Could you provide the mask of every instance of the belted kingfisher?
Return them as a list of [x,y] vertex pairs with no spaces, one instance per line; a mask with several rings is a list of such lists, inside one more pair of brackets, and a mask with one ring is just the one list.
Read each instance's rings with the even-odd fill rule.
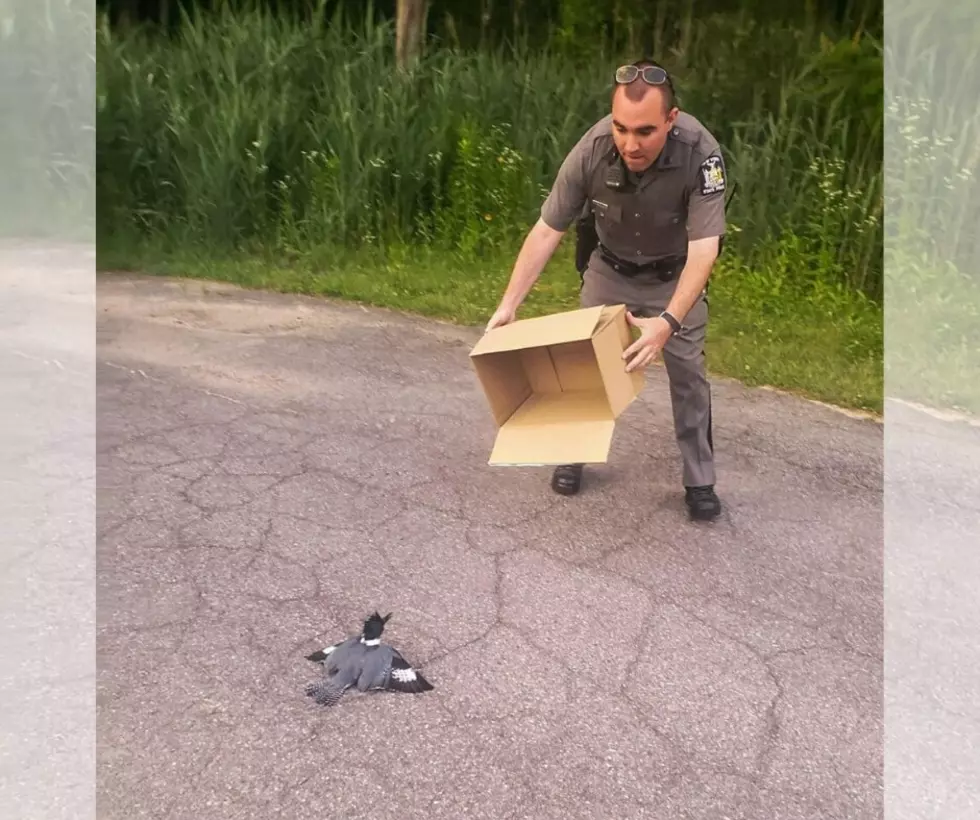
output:
[[435,688],[391,646],[381,642],[380,637],[391,613],[383,617],[375,612],[366,619],[361,635],[353,636],[306,656],[308,660],[322,664],[324,671],[324,679],[306,687],[305,693],[321,705],[334,706],[349,688],[356,687],[359,691],[384,690],[418,694]]

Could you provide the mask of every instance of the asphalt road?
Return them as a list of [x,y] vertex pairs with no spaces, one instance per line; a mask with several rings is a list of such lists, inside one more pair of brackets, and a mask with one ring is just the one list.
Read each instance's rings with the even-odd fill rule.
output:
[[[716,380],[713,403],[723,517],[712,525],[689,523],[684,510],[664,372],[655,367],[641,398],[619,421],[610,463],[589,472],[583,494],[568,500],[550,492],[548,470],[487,468],[495,428],[467,359],[475,331],[360,307],[192,282],[105,275],[98,289],[98,791],[100,820],[266,818],[550,818],[859,819],[883,817],[883,434],[881,424],[778,393]],[[385,634],[436,686],[429,694],[349,696],[330,711],[316,707],[302,691],[318,674],[303,655],[354,630],[374,610],[394,613]]]

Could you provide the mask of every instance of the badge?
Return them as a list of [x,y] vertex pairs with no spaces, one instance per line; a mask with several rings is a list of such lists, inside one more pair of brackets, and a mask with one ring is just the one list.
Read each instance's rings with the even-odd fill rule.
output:
[[702,195],[710,194],[725,191],[725,177],[723,165],[720,156],[710,156],[699,166],[700,180],[700,190]]

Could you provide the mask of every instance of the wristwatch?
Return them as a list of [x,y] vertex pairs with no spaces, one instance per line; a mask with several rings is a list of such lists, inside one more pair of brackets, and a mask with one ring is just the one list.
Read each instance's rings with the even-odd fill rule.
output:
[[672,328],[672,335],[676,335],[682,328],[681,323],[671,314],[665,310],[659,314],[659,317],[665,319]]

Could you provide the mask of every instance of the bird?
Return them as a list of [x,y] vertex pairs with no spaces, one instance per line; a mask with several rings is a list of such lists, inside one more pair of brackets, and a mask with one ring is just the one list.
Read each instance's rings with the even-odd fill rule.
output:
[[359,691],[383,690],[406,693],[420,693],[433,690],[434,686],[393,647],[381,641],[382,632],[392,613],[383,617],[376,611],[366,618],[362,632],[307,655],[305,659],[323,665],[324,679],[306,686],[305,694],[322,706],[332,707],[338,703],[348,689],[354,687]]

